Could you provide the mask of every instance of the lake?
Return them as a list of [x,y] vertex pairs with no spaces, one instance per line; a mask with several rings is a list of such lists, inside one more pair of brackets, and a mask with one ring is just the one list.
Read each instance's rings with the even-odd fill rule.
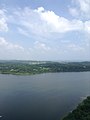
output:
[[35,75],[30,76],[8,75],[4,75],[0,74],[0,117],[1,115],[0,120],[60,120],[60,118],[61,118],[70,111],[72,111],[85,96],[90,95],[90,72],[68,72],[66,73],[51,73]]

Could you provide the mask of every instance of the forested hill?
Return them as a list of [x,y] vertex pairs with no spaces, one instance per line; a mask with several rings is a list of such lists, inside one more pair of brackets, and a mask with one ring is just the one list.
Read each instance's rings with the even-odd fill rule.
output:
[[55,72],[77,72],[90,71],[90,62],[86,61],[87,62],[59,62],[43,61],[17,61],[19,60],[7,61],[4,60],[0,61],[0,73],[3,74],[29,74],[27,75],[32,74],[44,73]]
[[90,96],[88,96],[87,99],[86,99],[80,104],[79,104],[77,108],[70,113],[64,118],[61,120],[90,120]]

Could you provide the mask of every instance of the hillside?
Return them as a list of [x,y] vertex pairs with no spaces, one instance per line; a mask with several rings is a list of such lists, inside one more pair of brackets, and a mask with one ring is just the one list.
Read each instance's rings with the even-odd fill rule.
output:
[[77,106],[77,108],[70,113],[65,117],[61,120],[90,120],[90,96],[88,96],[82,103]]
[[34,74],[43,73],[58,72],[77,72],[90,71],[90,62],[60,62],[44,61],[19,61],[13,60],[15,61],[0,61],[0,73],[3,74],[26,74],[26,75],[29,74],[27,75]]

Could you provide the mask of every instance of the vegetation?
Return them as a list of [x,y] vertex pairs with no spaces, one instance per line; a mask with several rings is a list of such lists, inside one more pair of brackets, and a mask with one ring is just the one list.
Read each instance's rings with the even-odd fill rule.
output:
[[17,74],[21,75],[26,74],[26,75],[35,74],[43,73],[56,72],[77,72],[90,71],[90,62],[58,62],[42,61],[0,61],[0,73],[3,74],[15,74],[19,75]]
[[77,106],[77,108],[70,113],[65,117],[61,120],[90,120],[90,96],[88,96],[87,99],[85,99],[82,103]]
[[[42,61],[0,61],[0,73],[3,74],[9,74],[22,75],[26,75],[37,74],[41,73],[58,72],[77,72],[90,71],[90,62],[63,62],[58,62]],[[88,98],[87,96],[87,100],[86,98],[81,104],[79,104],[77,108],[71,112],[65,117],[61,120],[90,120],[90,95]]]

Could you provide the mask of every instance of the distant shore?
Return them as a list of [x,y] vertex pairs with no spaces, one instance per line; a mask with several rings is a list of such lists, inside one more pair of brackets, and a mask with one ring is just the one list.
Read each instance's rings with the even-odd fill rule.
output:
[[[78,70],[77,72],[75,71],[70,72],[72,71],[68,72],[45,72],[41,73],[43,72],[39,73],[0,73],[0,74],[5,75],[13,75],[22,76],[26,76],[37,75],[42,74],[55,73],[71,73],[76,72],[77,74]],[[78,71],[81,72],[90,72],[90,71]],[[82,99],[83,99],[83,98],[82,97]]]
[[42,61],[37,62],[39,61],[0,61],[0,74],[5,74],[20,75],[32,75],[46,73],[52,73],[67,72],[86,72],[90,71],[90,62],[58,62]]

